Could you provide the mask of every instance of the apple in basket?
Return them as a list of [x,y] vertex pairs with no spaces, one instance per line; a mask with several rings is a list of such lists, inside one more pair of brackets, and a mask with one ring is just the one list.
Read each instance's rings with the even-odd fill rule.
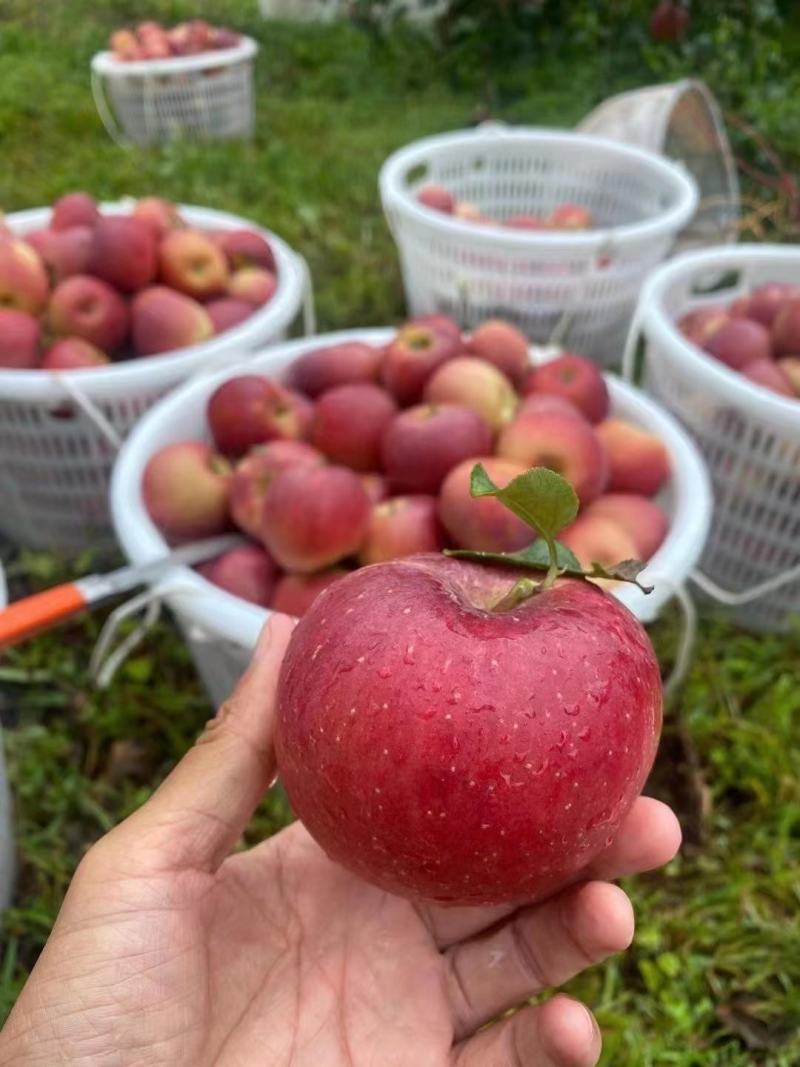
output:
[[[167,470],[158,484],[170,487],[169,476],[194,464],[205,501],[224,502],[229,519],[255,544],[266,549],[278,570],[271,601],[305,610],[333,573],[443,548],[500,553],[523,550],[531,541],[530,526],[493,496],[472,496],[472,471],[478,461],[499,485],[506,485],[533,465],[558,471],[574,485],[582,512],[563,534],[578,559],[607,563],[626,555],[648,560],[666,537],[668,520],[654,496],[670,475],[669,457],[659,437],[608,413],[609,398],[603,377],[589,361],[571,352],[533,371],[522,360],[516,329],[498,320],[482,324],[466,339],[453,321],[435,313],[404,324],[388,344],[345,341],[311,347],[293,361],[280,382],[260,373],[236,374],[215,387],[206,403],[209,435],[219,453],[235,466],[232,472],[200,442],[182,442],[188,451],[170,445],[166,460],[151,459],[155,470]],[[144,496],[155,522],[174,540],[188,516],[171,513],[167,489],[158,496],[152,486]],[[526,392],[523,397],[499,366],[513,373]],[[173,299],[201,307],[183,294],[166,289]],[[147,289],[133,300],[135,328],[137,306],[153,289]],[[424,403],[410,400],[421,386]],[[216,568],[206,574],[214,582]]]
[[[45,340],[80,339],[102,351],[110,363],[143,356],[154,356],[201,343],[242,324],[273,298],[279,286],[275,257],[267,238],[253,230],[241,228],[228,232],[202,232],[187,225],[175,203],[154,195],[135,202],[129,215],[109,214],[101,211],[93,197],[77,190],[63,196],[54,203],[49,225],[16,236],[0,217],[0,307],[35,317]],[[39,342],[32,344],[33,332],[25,320],[8,315],[0,316],[0,366],[31,369],[39,366]],[[88,364],[61,347],[42,369],[73,369],[98,363],[94,356]]]
[[527,515],[549,547],[535,569],[424,553],[363,568],[337,580],[320,593],[295,629],[279,676],[277,750],[279,772],[294,811],[330,858],[385,890],[407,897],[453,905],[513,904],[537,901],[580,879],[583,871],[613,837],[645,781],[655,756],[661,726],[662,698],[659,665],[643,627],[620,602],[582,577],[557,577],[557,529],[574,518],[579,503],[564,479],[542,469],[525,472],[501,490],[476,466],[472,491]]
[[795,365],[800,357],[800,286],[782,281],[769,281],[741,295],[727,305],[717,303],[697,308],[678,319],[677,326],[686,339],[703,348],[705,352],[757,386],[791,399],[800,397],[800,376]]

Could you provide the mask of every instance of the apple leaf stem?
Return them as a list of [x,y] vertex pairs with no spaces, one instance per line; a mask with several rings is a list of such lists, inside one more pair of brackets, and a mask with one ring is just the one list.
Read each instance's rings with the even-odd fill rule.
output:
[[495,606],[495,610],[507,610],[516,606],[525,599],[550,587],[559,576],[566,575],[585,579],[600,578],[633,583],[647,595],[653,587],[644,585],[637,580],[645,564],[637,560],[626,560],[610,566],[594,561],[588,569],[582,566],[571,550],[557,540],[557,534],[577,516],[579,503],[572,486],[561,476],[545,468],[533,468],[516,477],[504,488],[497,487],[481,464],[476,464],[471,473],[471,493],[473,497],[493,496],[531,527],[540,536],[531,545],[517,552],[509,553],[468,550],[445,550],[445,555],[490,564],[498,564],[546,572],[540,583],[521,577]]

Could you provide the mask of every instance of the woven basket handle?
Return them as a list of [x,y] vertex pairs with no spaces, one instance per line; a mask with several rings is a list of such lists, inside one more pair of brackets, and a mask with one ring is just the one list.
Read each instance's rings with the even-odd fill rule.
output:
[[130,148],[130,143],[126,138],[116,119],[108,102],[105,90],[105,84],[102,77],[93,67],[91,73],[91,88],[96,107],[106,131],[115,143],[124,148]]

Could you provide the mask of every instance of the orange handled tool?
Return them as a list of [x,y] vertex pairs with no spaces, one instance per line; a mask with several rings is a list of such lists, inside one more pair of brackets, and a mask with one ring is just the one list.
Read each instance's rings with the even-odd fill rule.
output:
[[0,611],[0,649],[28,638],[110,597],[156,580],[172,567],[196,563],[213,558],[244,542],[240,535],[226,535],[185,545],[171,553],[147,564],[122,568],[104,575],[92,575],[16,601]]

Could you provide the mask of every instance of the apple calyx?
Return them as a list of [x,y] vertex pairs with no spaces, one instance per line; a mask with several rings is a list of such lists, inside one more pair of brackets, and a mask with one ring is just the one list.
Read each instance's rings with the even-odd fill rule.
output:
[[526,599],[551,587],[557,578],[565,575],[586,580],[600,578],[633,583],[646,594],[652,592],[652,586],[645,586],[637,580],[645,564],[638,560],[625,560],[611,566],[594,561],[588,569],[582,566],[572,551],[557,540],[558,533],[576,519],[580,503],[571,484],[561,476],[544,467],[535,467],[518,475],[503,489],[495,485],[481,464],[476,464],[471,471],[470,493],[474,497],[493,496],[536,532],[539,538],[522,550],[511,553],[456,549],[445,549],[445,554],[451,557],[546,572],[543,579],[520,578],[495,606],[493,610],[510,610]]

